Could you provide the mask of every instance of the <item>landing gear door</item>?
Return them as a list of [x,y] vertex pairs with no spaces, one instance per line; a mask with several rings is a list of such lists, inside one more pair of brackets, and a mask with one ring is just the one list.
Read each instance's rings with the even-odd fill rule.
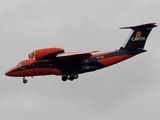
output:
[[31,64],[33,65],[33,73],[38,73],[39,71],[39,64],[35,62],[36,63]]

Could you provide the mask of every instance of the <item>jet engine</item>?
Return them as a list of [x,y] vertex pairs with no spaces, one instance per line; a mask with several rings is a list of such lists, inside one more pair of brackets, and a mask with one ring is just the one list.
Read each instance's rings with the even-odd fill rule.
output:
[[34,51],[28,55],[30,59],[41,60],[48,60],[56,58],[56,55],[60,53],[64,53],[64,49],[60,48],[45,48],[43,49],[39,49]]

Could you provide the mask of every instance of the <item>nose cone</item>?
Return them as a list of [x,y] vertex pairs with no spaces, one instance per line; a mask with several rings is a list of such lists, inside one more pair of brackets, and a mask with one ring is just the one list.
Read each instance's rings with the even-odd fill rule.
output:
[[9,76],[9,73],[7,72],[4,74],[7,76]]
[[13,73],[14,68],[13,68],[9,70],[4,74],[7,76],[14,76],[14,71]]
[[7,76],[11,76],[11,71],[9,70],[4,74]]

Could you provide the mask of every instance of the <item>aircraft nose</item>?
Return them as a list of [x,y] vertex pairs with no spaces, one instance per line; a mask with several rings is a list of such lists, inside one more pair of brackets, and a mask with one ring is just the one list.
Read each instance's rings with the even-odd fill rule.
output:
[[13,76],[13,68],[9,70],[4,74],[7,76]]
[[8,76],[8,72],[6,72],[5,75]]
[[6,76],[10,76],[10,72],[8,70],[5,74]]

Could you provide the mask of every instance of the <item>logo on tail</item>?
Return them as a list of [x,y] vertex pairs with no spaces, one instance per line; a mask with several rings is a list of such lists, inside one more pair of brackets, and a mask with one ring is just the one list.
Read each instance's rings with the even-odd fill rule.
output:
[[137,31],[136,36],[139,37],[141,36],[142,32],[141,31]]
[[141,31],[137,31],[136,34],[136,36],[131,38],[132,41],[145,41],[147,39],[145,37],[141,37],[142,32]]

